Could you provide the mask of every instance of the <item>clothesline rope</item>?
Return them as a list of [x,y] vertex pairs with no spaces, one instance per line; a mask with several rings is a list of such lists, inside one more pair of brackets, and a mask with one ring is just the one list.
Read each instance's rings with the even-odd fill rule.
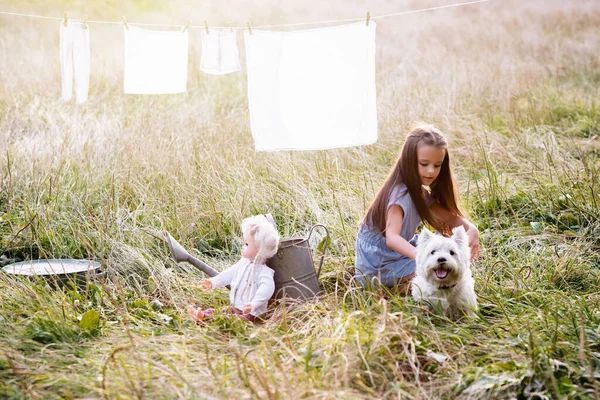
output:
[[[469,5],[487,2],[491,0],[475,0],[466,2],[407,11],[370,17],[370,19],[379,19],[396,16],[412,14],[429,11],[452,8]],[[264,25],[252,27],[254,29],[298,26],[314,25],[349,22],[365,21],[365,17],[357,18],[297,23],[280,24],[270,25]],[[61,21],[65,18],[18,13],[0,11],[0,14],[5,15],[44,19],[57,20]],[[185,25],[138,23],[127,21],[128,25],[180,28]],[[87,23],[110,24],[123,24],[123,21],[86,20]],[[224,29],[230,28],[237,30],[244,30],[248,28],[241,26],[216,26],[211,28]],[[205,25],[191,25],[187,28],[194,29],[205,29]],[[85,22],[80,19],[73,19],[69,18],[70,21],[79,22]]]

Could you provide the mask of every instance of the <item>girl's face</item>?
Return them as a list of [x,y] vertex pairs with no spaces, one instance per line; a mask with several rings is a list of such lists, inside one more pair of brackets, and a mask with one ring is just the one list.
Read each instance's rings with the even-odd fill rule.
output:
[[443,161],[446,155],[446,148],[427,145],[417,146],[417,154],[418,172],[422,185],[428,186],[432,184],[439,175]]
[[256,255],[257,255],[258,251],[258,247],[253,237],[249,235],[250,236],[244,236],[244,245],[242,249],[242,257],[243,257],[253,262]]

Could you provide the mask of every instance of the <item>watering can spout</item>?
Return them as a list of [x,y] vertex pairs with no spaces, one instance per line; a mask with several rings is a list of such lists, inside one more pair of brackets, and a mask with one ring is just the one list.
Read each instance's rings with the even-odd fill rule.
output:
[[217,271],[205,263],[189,254],[174,238],[172,238],[168,232],[165,232],[165,237],[172,255],[173,259],[177,262],[187,262],[191,264],[195,267],[202,271],[206,274],[211,277],[218,275],[218,271]]

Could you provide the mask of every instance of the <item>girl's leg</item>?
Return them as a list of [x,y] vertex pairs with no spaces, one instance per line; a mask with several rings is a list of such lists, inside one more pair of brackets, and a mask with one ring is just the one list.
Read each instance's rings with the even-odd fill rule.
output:
[[391,291],[393,293],[404,296],[410,292],[412,279],[415,277],[415,272],[416,264],[414,260],[404,257],[395,262],[388,264],[383,268],[381,270],[382,284],[388,287]]
[[407,296],[411,291],[411,283],[412,279],[417,275],[414,272],[399,279],[398,280],[396,285],[394,288],[395,293],[402,296]]

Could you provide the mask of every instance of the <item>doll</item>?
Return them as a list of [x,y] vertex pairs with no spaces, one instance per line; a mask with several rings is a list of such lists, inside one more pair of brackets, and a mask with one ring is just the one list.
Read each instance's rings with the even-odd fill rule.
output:
[[[252,322],[259,316],[267,311],[267,303],[275,291],[274,276],[274,271],[265,264],[267,260],[277,253],[279,242],[279,236],[271,217],[263,215],[257,215],[243,220],[241,225],[243,234],[244,242],[242,250],[242,257],[237,263],[213,277],[200,282],[203,289],[207,290],[230,285],[230,299],[232,306],[224,308],[222,312],[230,312],[238,315]],[[217,311],[211,308],[204,310],[190,306],[186,309],[193,320],[197,323]]]

